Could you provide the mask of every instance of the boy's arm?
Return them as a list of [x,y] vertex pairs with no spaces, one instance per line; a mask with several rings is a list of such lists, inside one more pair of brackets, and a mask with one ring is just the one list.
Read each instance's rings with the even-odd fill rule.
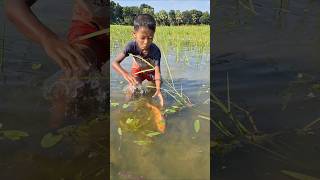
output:
[[155,66],[155,78],[156,90],[158,91],[159,90],[160,92],[161,84],[161,78],[160,67],[159,66]]
[[153,97],[158,96],[158,97],[160,101],[160,105],[163,106],[164,104],[163,95],[162,97],[161,88],[161,77],[160,66],[156,65],[155,68],[155,80],[156,88],[156,92],[153,96]]
[[22,33],[33,41],[38,43],[42,45],[48,55],[63,69],[67,71],[74,70],[84,69],[88,69],[89,67],[83,55],[72,46],[68,43],[59,39],[57,35],[39,21],[30,8],[37,0],[5,0],[5,10],[6,14],[9,19]]
[[115,69],[117,73],[118,73],[123,76],[125,80],[127,80],[129,84],[133,85],[137,84],[137,80],[129,73],[124,69],[122,68],[120,64],[124,59],[126,57],[124,53],[122,52],[118,54],[112,63],[113,70],[114,69]]

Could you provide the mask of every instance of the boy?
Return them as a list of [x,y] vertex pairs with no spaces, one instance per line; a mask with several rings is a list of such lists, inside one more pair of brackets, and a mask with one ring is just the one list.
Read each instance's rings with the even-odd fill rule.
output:
[[[155,20],[151,15],[147,14],[141,14],[136,16],[134,20],[134,28],[133,33],[134,41],[129,42],[126,46],[124,51],[118,54],[112,63],[112,66],[129,84],[127,97],[131,98],[137,85],[141,85],[142,81],[147,80],[155,83],[156,91],[153,97],[158,97],[160,101],[160,105],[163,106],[163,97],[160,89],[161,83],[160,65],[161,53],[159,48],[152,42],[156,28],[156,24]],[[134,55],[130,73],[123,69],[120,64],[129,54]],[[143,71],[147,69],[149,71]],[[150,71],[153,67],[155,68]],[[148,63],[144,61],[145,59]],[[149,63],[152,65],[150,67]],[[141,60],[142,57],[144,60]]]
[[[43,24],[39,20],[32,11],[31,6],[38,0],[7,0],[5,3],[5,8],[6,14],[9,19],[22,33],[33,41],[40,44],[44,49],[49,57],[55,61],[64,72],[64,74],[60,76],[56,83],[62,84],[66,82],[67,86],[77,90],[77,89],[85,87],[82,82],[82,87],[72,87],[79,78],[83,74],[96,69],[100,73],[103,65],[108,61],[109,41],[109,35],[105,34],[83,40],[79,40],[78,38],[91,33],[106,29],[109,23],[108,11],[109,7],[109,0],[75,0],[71,26],[68,35],[68,41],[59,38],[56,34]],[[71,97],[59,86],[52,91],[58,92],[56,97],[52,98],[52,116],[49,123],[49,126],[54,129],[59,127],[66,114]]]

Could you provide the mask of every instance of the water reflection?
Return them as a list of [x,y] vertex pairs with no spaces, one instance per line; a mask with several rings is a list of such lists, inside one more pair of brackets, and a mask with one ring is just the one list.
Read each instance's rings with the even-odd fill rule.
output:
[[[319,10],[313,7],[319,6],[319,2],[311,1],[280,0],[268,1],[256,0],[252,2],[256,14],[242,5],[239,7],[239,1],[229,1],[217,2],[216,11],[216,20],[214,24],[217,28],[213,61],[214,69],[214,81],[215,109],[216,121],[224,124],[217,124],[211,138],[215,141],[213,150],[216,154],[213,168],[215,172],[216,179],[236,179],[240,177],[244,179],[286,179],[311,176],[320,177],[318,169],[314,165],[318,163],[318,152],[315,140],[319,135],[317,120],[319,114],[316,108],[319,104],[317,100],[318,68],[319,53],[314,49],[318,46],[316,41]],[[244,125],[250,132],[236,131],[242,126],[238,122]],[[254,133],[251,123],[254,119],[258,133]],[[310,130],[304,129],[310,123],[314,125]],[[247,3],[251,1],[241,1]],[[249,173],[248,169],[253,169]],[[221,102],[220,106],[217,102]]]

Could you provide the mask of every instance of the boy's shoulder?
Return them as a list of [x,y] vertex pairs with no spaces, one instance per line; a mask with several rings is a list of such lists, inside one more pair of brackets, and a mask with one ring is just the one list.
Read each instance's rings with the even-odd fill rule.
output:
[[[137,50],[138,49],[138,45],[137,45],[136,41],[132,40],[133,41],[130,41],[126,44],[125,49],[132,49]],[[160,51],[160,49],[155,43],[151,43],[150,48],[157,51]]]
[[160,51],[160,48],[154,43],[153,42],[150,46],[150,47],[155,49],[156,51]]

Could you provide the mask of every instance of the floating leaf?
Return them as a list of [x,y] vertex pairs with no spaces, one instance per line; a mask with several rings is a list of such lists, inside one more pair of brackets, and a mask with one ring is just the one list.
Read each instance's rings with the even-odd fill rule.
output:
[[150,131],[150,132],[146,134],[146,136],[151,137],[156,136],[162,134],[159,132]]
[[111,107],[115,107],[119,106],[119,103],[115,102],[110,103],[111,105]]
[[119,126],[118,131],[118,133],[121,137],[122,135],[122,130]]
[[122,108],[125,109],[129,107],[129,104],[123,104]]
[[145,141],[139,140],[141,141],[134,141],[134,143],[135,143],[142,146],[143,145],[147,145],[151,143],[151,141]]
[[195,120],[194,123],[194,129],[196,133],[198,133],[200,129],[200,120]]
[[42,66],[43,65],[39,63],[36,63],[32,64],[32,70],[37,70],[41,68]]
[[5,131],[0,131],[1,132],[3,133],[4,137],[5,137],[11,140],[20,140],[21,138],[29,136],[28,133],[22,131],[14,130],[3,130]]
[[282,173],[295,179],[300,180],[320,180],[319,178],[314,177],[307,175],[291,171],[285,170],[281,170]]
[[175,113],[177,111],[174,109],[169,108],[165,110],[165,113]]
[[42,139],[41,142],[41,146],[44,148],[49,148],[55,145],[61,141],[63,137],[63,135],[59,134],[55,135],[50,132],[51,133],[47,133]]
[[135,119],[131,118],[128,118],[126,121],[127,124],[129,124]]

